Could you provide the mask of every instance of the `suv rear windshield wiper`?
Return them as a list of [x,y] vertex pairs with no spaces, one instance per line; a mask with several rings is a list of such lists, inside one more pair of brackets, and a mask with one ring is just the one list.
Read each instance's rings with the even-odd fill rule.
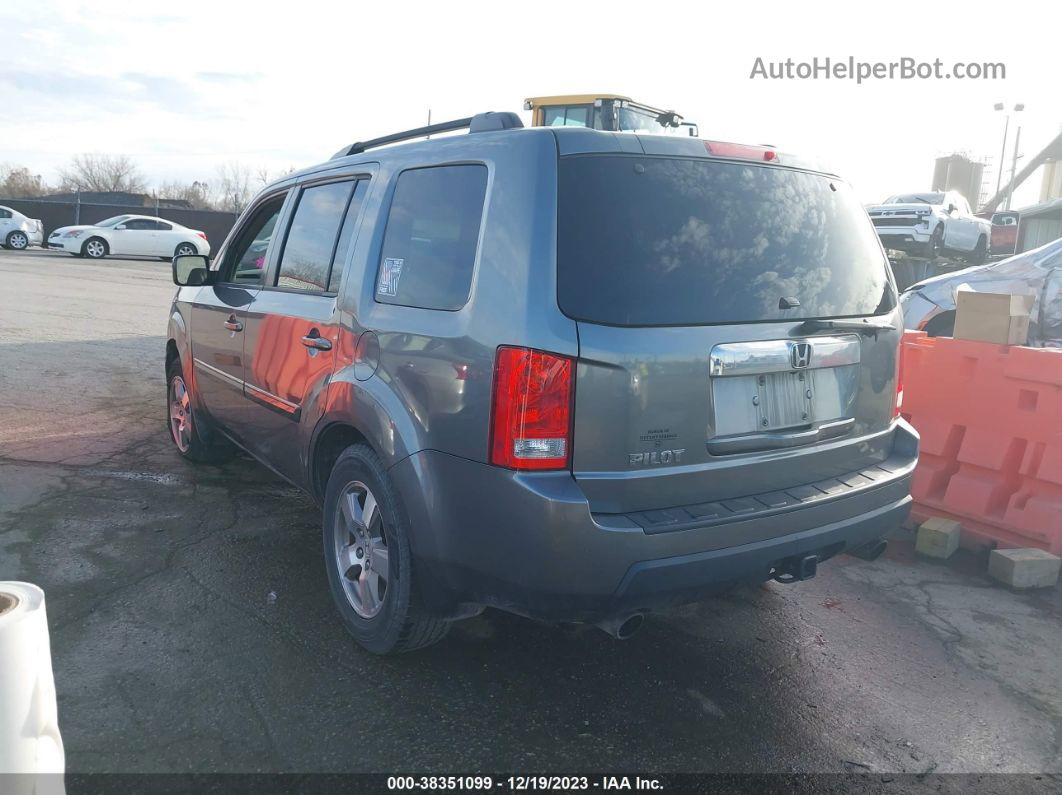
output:
[[876,336],[879,332],[897,330],[894,325],[886,323],[873,323],[867,320],[835,320],[809,319],[804,321],[793,330],[793,334],[800,335],[826,330],[845,331],[852,331],[864,334],[872,334]]

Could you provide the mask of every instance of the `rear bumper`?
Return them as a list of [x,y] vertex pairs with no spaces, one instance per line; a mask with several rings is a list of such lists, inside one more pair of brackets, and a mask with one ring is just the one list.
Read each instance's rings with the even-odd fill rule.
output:
[[434,451],[422,451],[396,464],[391,471],[410,518],[414,560],[427,602],[441,614],[460,614],[463,605],[486,605],[537,618],[560,621],[596,621],[628,612],[697,600],[740,581],[765,581],[784,558],[814,554],[822,560],[869,543],[902,523],[910,509],[910,480],[917,458],[917,434],[903,421],[894,425],[892,451],[880,478],[836,494],[735,516],[721,523],[717,517],[701,523],[687,521],[670,531],[647,530],[625,516],[592,514],[585,496],[569,473],[516,473]]

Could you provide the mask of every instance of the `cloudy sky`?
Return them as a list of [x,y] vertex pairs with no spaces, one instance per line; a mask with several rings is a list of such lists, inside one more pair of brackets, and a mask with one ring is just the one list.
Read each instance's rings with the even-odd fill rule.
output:
[[[825,160],[850,180],[863,201],[929,187],[934,157],[959,150],[998,163],[1004,118],[992,104],[1022,102],[1022,151],[1031,156],[1062,126],[1061,63],[1058,54],[1062,4],[1041,2],[787,3],[633,2],[442,2],[342,3],[305,0],[280,4],[189,0],[167,3],[55,0],[3,0],[0,11],[0,163],[24,165],[50,179],[75,152],[129,153],[151,183],[212,178],[219,163],[235,161],[275,170],[305,166],[326,158],[346,142],[423,124],[429,108],[437,121],[483,110],[520,110],[524,96],[608,90],[679,111],[699,124],[704,138],[771,144]],[[768,62],[852,57],[859,61],[942,60],[947,71],[954,62],[1002,62],[1007,79],[985,80],[779,80],[749,79],[757,56]],[[1039,179],[1018,195],[1018,206],[1038,199]]]

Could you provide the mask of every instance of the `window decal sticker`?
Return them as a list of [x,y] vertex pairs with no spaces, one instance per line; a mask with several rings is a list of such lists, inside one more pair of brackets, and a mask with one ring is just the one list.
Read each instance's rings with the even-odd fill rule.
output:
[[397,296],[398,286],[404,263],[404,258],[385,258],[381,270],[379,283],[377,293],[381,295],[393,297]]

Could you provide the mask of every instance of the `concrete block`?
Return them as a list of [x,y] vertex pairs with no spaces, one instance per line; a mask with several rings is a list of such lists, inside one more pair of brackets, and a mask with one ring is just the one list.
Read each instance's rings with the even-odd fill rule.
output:
[[1057,583],[1062,565],[1062,558],[1037,548],[994,550],[990,553],[988,572],[991,577],[1015,589],[1046,587],[1052,587]]
[[960,540],[961,525],[956,521],[937,517],[933,517],[923,522],[919,527],[916,540],[916,551],[926,556],[941,559],[947,559],[957,550]]

